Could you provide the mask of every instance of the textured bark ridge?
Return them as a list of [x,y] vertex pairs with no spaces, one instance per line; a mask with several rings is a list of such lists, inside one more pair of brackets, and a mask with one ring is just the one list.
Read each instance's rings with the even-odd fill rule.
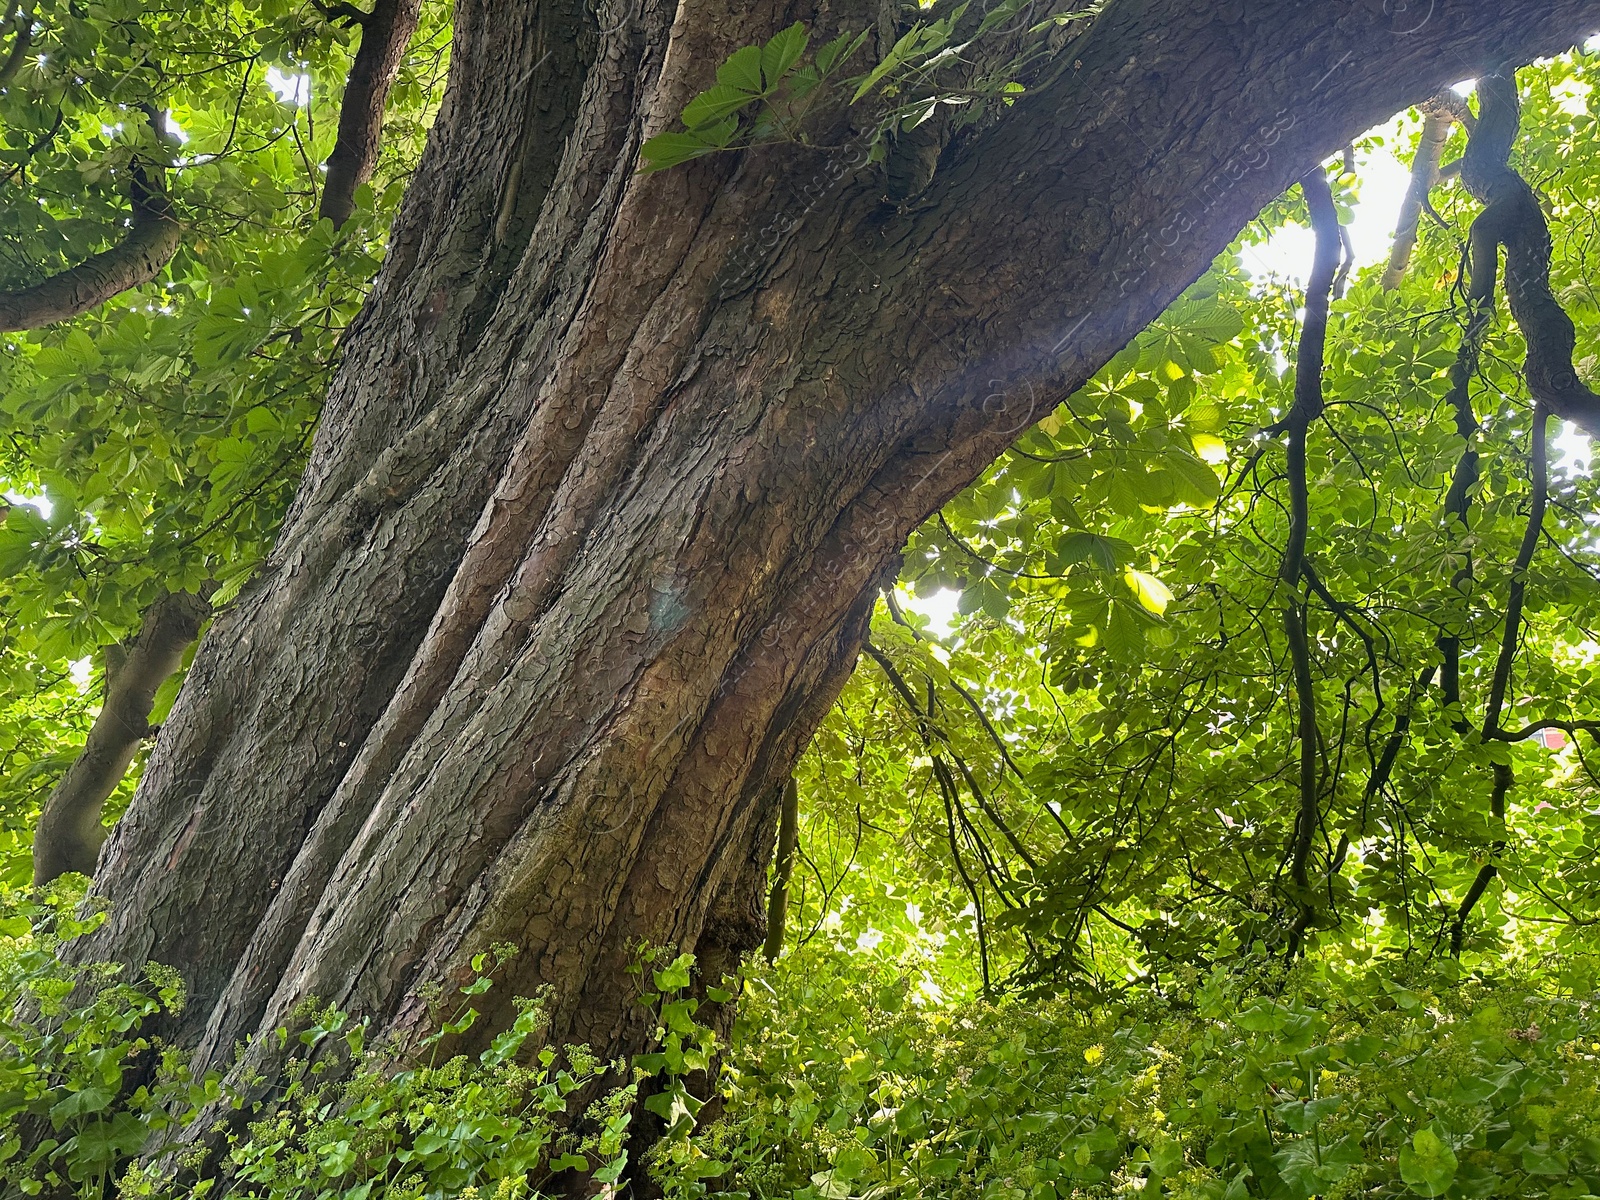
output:
[[462,976],[471,953],[501,939],[523,947],[497,997],[555,986],[557,1036],[621,1053],[643,1040],[624,969],[639,938],[695,950],[713,973],[762,943],[762,887],[783,780],[853,665],[876,590],[891,578],[906,534],[1161,311],[1266,201],[1363,128],[1490,64],[1558,51],[1600,24],[1600,0],[1440,0],[1432,8],[1350,0],[1117,0],[1066,51],[1069,67],[987,129],[953,137],[915,199],[893,204],[842,115],[823,149],[776,146],[638,176],[640,141],[667,127],[730,51],[804,19],[822,36],[876,24],[877,5],[759,2],[745,6],[464,0],[458,7],[450,87],[374,293],[352,332],[302,489],[268,566],[206,637],[129,812],[103,851],[96,886],[115,903],[109,923],[79,952],[172,962],[191,979],[191,1003],[174,1034],[214,1062],[313,994],[403,1031],[424,1020],[423,985]]

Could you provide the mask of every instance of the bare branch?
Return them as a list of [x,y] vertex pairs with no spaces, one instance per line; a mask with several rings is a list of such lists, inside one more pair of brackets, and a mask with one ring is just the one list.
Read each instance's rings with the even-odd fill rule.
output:
[[34,881],[40,885],[68,872],[92,873],[105,832],[101,824],[102,805],[121,781],[141,742],[152,733],[148,718],[157,690],[177,668],[211,610],[207,600],[185,592],[165,595],[146,611],[140,631],[131,642],[109,654],[104,703],[88,734],[84,749],[49,796],[41,816],[34,840]]
[[132,218],[125,238],[115,246],[37,284],[0,295],[0,331],[17,331],[37,328],[81,315],[119,294],[153,280],[168,263],[180,244],[180,226],[169,211],[159,166],[135,162],[131,168]]
[[1440,161],[1455,118],[1447,112],[1432,111],[1425,117],[1423,132],[1413,162],[1410,183],[1402,204],[1389,262],[1381,278],[1381,287],[1387,291],[1397,288],[1406,273],[1417,238],[1420,218],[1430,191],[1438,180]]
[[335,10],[359,13],[359,19],[352,17],[362,30],[360,42],[344,91],[335,146],[326,164],[326,179],[317,215],[331,220],[335,227],[342,226],[354,210],[354,192],[372,176],[376,165],[387,98],[402,61],[405,50],[418,21],[421,0],[377,0],[369,14],[347,5],[335,5]]
[[[1281,582],[1297,589],[1303,575],[1309,519],[1309,500],[1306,467],[1306,442],[1309,426],[1323,410],[1323,369],[1330,298],[1341,253],[1340,229],[1332,194],[1324,169],[1318,164],[1299,181],[1309,209],[1316,238],[1313,266],[1305,295],[1305,314],[1298,352],[1293,406],[1287,418],[1290,497],[1290,529],[1280,570]],[[1298,710],[1295,729],[1300,748],[1299,803],[1292,846],[1290,872],[1302,910],[1291,939],[1291,955],[1297,950],[1302,933],[1309,922],[1309,863],[1318,817],[1319,784],[1317,762],[1319,739],[1305,604],[1292,596],[1284,610]]]
[[767,930],[763,952],[768,963],[774,961],[782,951],[789,897],[789,891],[798,841],[798,794],[796,782],[792,776],[782,784],[782,795],[773,882],[769,895],[767,911]]

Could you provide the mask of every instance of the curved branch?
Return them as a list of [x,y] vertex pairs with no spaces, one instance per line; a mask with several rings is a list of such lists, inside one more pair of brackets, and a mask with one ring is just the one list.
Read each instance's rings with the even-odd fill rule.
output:
[[418,22],[421,0],[376,0],[371,12],[355,18],[362,30],[360,43],[345,85],[335,146],[326,163],[326,176],[317,216],[330,219],[336,228],[342,226],[354,210],[354,192],[372,176],[376,165],[387,98],[400,67],[407,44]]
[[211,610],[204,597],[172,592],[147,609],[139,634],[108,662],[104,703],[88,734],[84,749],[51,793],[40,816],[33,847],[35,884],[42,884],[69,872],[92,873],[105,832],[101,824],[102,805],[122,780],[141,742],[153,733],[148,720],[156,692],[178,667]]
[[119,244],[30,287],[0,293],[0,332],[34,329],[81,315],[119,294],[153,280],[169,262],[180,244],[181,230],[166,201],[159,168],[148,169],[136,162],[132,168],[132,216],[127,235]]
[[1587,732],[1600,740],[1600,720],[1577,720],[1554,718],[1547,718],[1529,724],[1518,730],[1506,730],[1498,729],[1485,734],[1486,738],[1507,742],[1516,742],[1526,740],[1551,728],[1573,735],[1580,731]]
[[1554,416],[1573,422],[1592,436],[1600,435],[1600,397],[1584,384],[1572,366],[1576,339],[1574,324],[1553,294],[1549,280],[1552,245],[1547,221],[1532,188],[1507,162],[1519,127],[1520,107],[1514,76],[1496,73],[1479,80],[1480,122],[1462,159],[1461,178],[1470,193],[1487,207],[1481,218],[1506,251],[1506,291],[1511,312],[1523,334],[1527,347],[1524,375],[1533,398]]

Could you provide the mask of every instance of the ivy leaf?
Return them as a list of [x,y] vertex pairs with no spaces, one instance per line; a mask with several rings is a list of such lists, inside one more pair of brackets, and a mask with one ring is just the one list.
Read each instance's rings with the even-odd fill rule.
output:
[[1399,1156],[1399,1168],[1401,1177],[1419,1196],[1432,1197],[1443,1194],[1453,1181],[1459,1164],[1454,1152],[1430,1126],[1417,1130],[1409,1145],[1402,1147]]

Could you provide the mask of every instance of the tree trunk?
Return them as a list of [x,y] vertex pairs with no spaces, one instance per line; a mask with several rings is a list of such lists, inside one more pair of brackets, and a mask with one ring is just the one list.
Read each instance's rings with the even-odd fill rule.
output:
[[1264,204],[1323,156],[1403,106],[1492,64],[1558,51],[1600,24],[1600,0],[1405,3],[1310,0],[1116,0],[1064,54],[1068,69],[984,128],[955,136],[925,191],[895,206],[842,115],[820,149],[784,145],[713,157],[644,177],[635,173],[641,140],[668,127],[728,53],[802,18],[821,36],[874,24],[877,4],[684,6],[461,0],[449,88],[375,292],[352,330],[300,494],[264,571],[206,636],[130,810],[103,851],[95,887],[115,902],[110,921],[77,952],[173,963],[191,979],[191,1003],[173,1034],[212,1064],[313,994],[403,1032],[425,1020],[424,985],[465,976],[472,953],[501,940],[523,948],[495,998],[555,987],[555,1037],[587,1041],[604,1055],[638,1049],[646,1036],[624,970],[639,939],[681,946],[718,971],[762,943],[761,894],[783,780],[852,668],[877,590],[892,579],[905,536],[1161,311]]

